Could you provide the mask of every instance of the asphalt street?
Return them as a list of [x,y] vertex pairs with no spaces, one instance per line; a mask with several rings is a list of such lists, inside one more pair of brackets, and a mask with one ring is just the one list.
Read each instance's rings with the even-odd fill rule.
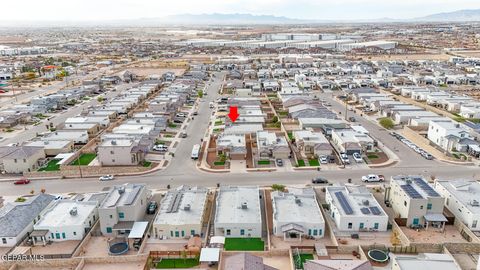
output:
[[[132,182],[145,183],[152,189],[165,189],[168,184],[172,187],[183,185],[195,185],[211,187],[218,184],[225,185],[256,185],[267,186],[275,183],[290,185],[302,185],[310,183],[311,178],[318,176],[323,176],[333,183],[346,183],[350,177],[353,183],[360,183],[361,176],[372,173],[382,174],[388,179],[392,176],[402,174],[420,174],[428,178],[433,175],[442,179],[477,179],[480,175],[480,169],[477,167],[448,164],[434,160],[430,161],[424,159],[391,137],[388,132],[375,124],[356,115],[357,121],[366,127],[376,139],[380,140],[391,149],[397,148],[399,152],[394,152],[400,158],[399,162],[390,167],[374,169],[354,169],[350,168],[344,169],[319,171],[265,172],[233,173],[210,173],[202,171],[196,168],[195,163],[190,157],[193,145],[199,143],[205,134],[212,111],[209,107],[209,102],[217,98],[217,93],[222,83],[222,77],[219,73],[207,87],[208,95],[204,97],[198,108],[199,115],[190,123],[186,129],[188,137],[180,142],[171,163],[166,169],[149,174],[140,176],[118,177],[112,181],[100,182],[97,178],[40,180],[36,180],[25,186],[16,186],[11,182],[0,182],[0,195],[17,195],[26,194],[33,190],[37,192],[44,187],[48,193],[88,192],[98,191],[107,186]],[[325,94],[333,109],[344,113],[344,106]]]

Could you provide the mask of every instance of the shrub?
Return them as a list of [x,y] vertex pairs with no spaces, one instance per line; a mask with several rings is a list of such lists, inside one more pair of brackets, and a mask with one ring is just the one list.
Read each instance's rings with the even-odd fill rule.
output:
[[394,127],[394,123],[392,119],[388,117],[384,117],[379,120],[379,124],[386,129],[392,129]]
[[285,190],[285,186],[280,184],[274,184],[271,186],[272,190],[277,191],[284,192]]

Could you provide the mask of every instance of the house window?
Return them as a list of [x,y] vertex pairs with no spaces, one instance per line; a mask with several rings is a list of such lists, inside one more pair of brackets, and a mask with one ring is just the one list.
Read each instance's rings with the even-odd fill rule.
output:
[[405,200],[404,202],[404,206],[407,206],[407,202]]
[[474,220],[472,223],[472,228],[476,228],[477,226],[477,220]]
[[63,232],[62,234],[62,238],[65,239],[66,237],[65,233]]
[[231,235],[231,230],[229,229],[226,230],[226,234],[227,236]]
[[192,236],[195,235],[195,230],[191,230],[191,234]]
[[240,230],[240,235],[243,235],[241,236],[245,235],[245,230],[243,229]]
[[427,205],[427,210],[431,210],[432,209],[432,205],[433,204],[429,203]]
[[111,227],[107,227],[106,229],[107,233],[112,233],[112,228]]
[[17,163],[17,159],[14,159],[14,162]]
[[78,234],[74,231],[73,234],[75,236]]
[[185,231],[183,229],[181,232],[182,237],[186,236],[185,235]]
[[319,229],[318,231],[318,235],[321,236],[322,236],[323,232],[322,229]]
[[120,212],[118,213],[119,217],[120,218],[122,219],[125,218],[124,213],[123,212]]
[[379,229],[379,223],[374,223],[374,229]]
[[114,152],[115,151],[110,151],[110,155],[111,153],[113,156]]
[[112,163],[115,163],[115,159],[112,159]]
[[420,209],[423,209],[425,207],[422,205],[421,204]]
[[175,231],[175,237],[177,237],[178,239],[179,235],[179,231]]
[[26,163],[26,159],[23,159],[23,162]]
[[170,234],[172,238],[173,236],[173,231],[170,231]]
[[55,236],[56,239],[60,239],[60,233],[56,233]]
[[308,235],[312,235],[312,230],[310,228],[308,231]]
[[314,229],[313,231],[313,235],[316,236],[318,233],[317,229]]
[[348,223],[348,229],[352,229],[353,225],[352,223]]
[[359,228],[362,229],[364,228],[364,223],[360,223]]
[[110,219],[114,218],[113,217],[113,215],[110,215]]
[[7,242],[6,238],[2,238],[2,242],[3,244],[7,244]]
[[52,232],[51,234],[51,239],[55,238],[54,237],[54,234]]

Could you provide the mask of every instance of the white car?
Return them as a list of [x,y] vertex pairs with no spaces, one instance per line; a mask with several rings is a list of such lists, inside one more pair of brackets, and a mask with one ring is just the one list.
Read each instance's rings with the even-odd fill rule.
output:
[[367,183],[368,182],[383,182],[385,179],[383,175],[380,175],[370,174],[366,176],[362,176],[362,181]]
[[98,180],[102,181],[106,181],[113,180],[114,178],[114,176],[112,175],[105,175],[98,178],[100,179]]
[[155,151],[159,151],[164,152],[168,151],[168,147],[164,145],[160,144],[158,145],[154,145],[152,149]]
[[320,163],[323,164],[327,164],[328,162],[327,156],[320,156],[319,159]]
[[363,158],[362,158],[361,154],[357,153],[355,153],[352,155],[354,159],[357,163],[361,163],[363,162]]
[[177,112],[176,117],[185,117],[188,116],[184,113],[178,113]]
[[341,153],[340,156],[341,159],[343,163],[348,164],[350,164],[350,161],[348,157],[345,153]]

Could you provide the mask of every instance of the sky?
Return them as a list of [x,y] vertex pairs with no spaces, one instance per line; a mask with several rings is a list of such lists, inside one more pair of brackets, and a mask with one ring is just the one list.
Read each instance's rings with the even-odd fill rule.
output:
[[480,9],[480,0],[330,0],[167,0],[41,0],[1,0],[0,11],[0,21],[92,21],[147,18],[156,18],[168,15],[182,14],[227,13],[249,13],[257,15],[273,15],[293,18],[315,20],[351,20],[385,18],[404,19],[419,17],[436,13],[453,11],[463,9]]

